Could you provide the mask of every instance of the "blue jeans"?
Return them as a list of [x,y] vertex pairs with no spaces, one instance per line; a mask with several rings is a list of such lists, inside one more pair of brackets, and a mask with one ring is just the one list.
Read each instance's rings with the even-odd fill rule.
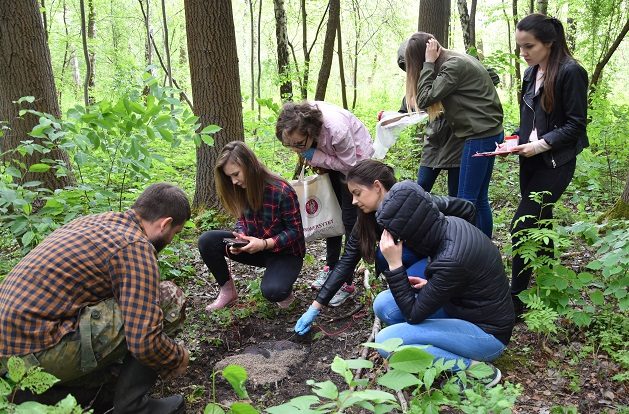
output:
[[439,174],[442,170],[446,170],[448,175],[448,195],[452,197],[456,197],[458,193],[459,179],[460,171],[459,167],[449,168],[435,168],[424,166],[419,166],[417,182],[426,192],[430,192]]
[[465,199],[474,203],[476,210],[476,226],[491,239],[493,230],[493,223],[491,210],[488,197],[488,190],[495,159],[495,157],[471,157],[478,152],[486,152],[495,151],[497,143],[503,142],[504,132],[497,135],[483,138],[471,139],[466,140],[462,154],[460,169],[458,194],[457,197]]
[[[427,258],[418,258],[411,250],[406,247],[403,247],[402,260],[403,265],[406,270],[408,276],[416,276],[425,279],[424,273],[427,263]],[[377,271],[381,272],[388,269],[388,264],[386,260],[378,247],[376,250],[376,265]]]
[[[473,323],[460,319],[450,318],[444,310],[440,309],[428,318],[418,324],[411,324],[407,323],[390,290],[386,290],[377,295],[373,305],[375,315],[388,326],[380,331],[376,336],[375,341],[381,343],[392,338],[401,338],[404,345],[427,346],[424,350],[434,356],[435,360],[442,358],[446,360],[462,360],[465,367],[469,367],[472,360],[487,362],[492,361],[502,354],[506,346],[499,340],[492,335],[485,332]],[[388,357],[388,353],[384,351],[379,351],[383,357]],[[457,370],[456,364],[453,371]]]

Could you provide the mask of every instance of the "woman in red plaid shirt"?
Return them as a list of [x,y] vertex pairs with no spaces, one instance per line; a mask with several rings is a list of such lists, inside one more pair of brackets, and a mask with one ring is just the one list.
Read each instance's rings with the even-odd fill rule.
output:
[[[298,199],[296,193],[286,180],[271,172],[258,160],[253,151],[240,141],[229,142],[222,150],[215,167],[215,185],[220,200],[225,209],[237,219],[235,232],[214,230],[203,233],[198,242],[201,255],[205,263],[220,285],[220,292],[215,301],[206,307],[206,311],[210,312],[230,305],[237,299],[238,293],[228,267],[225,256],[244,264],[266,268],[261,283],[261,291],[264,297],[282,307],[287,307],[293,300],[292,287],[301,270],[305,253],[305,243]],[[235,238],[243,240],[247,244],[241,247],[225,243],[224,238]]]

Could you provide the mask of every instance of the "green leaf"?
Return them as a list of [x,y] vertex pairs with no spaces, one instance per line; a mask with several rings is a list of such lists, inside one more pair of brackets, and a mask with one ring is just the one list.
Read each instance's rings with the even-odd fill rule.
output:
[[0,379],[0,397],[5,397],[11,394],[12,392],[11,386],[4,380],[1,377]]
[[208,135],[200,135],[200,139],[207,145],[210,146],[214,146],[214,140],[212,136]]
[[247,403],[240,402],[236,402],[230,406],[230,413],[237,414],[259,414],[259,411],[254,408],[254,407]]
[[21,178],[22,174],[20,170],[17,168],[13,166],[10,166],[5,169],[5,173],[13,177],[17,178]]
[[24,376],[26,372],[25,362],[20,358],[15,356],[11,356],[7,364],[8,376],[12,381],[16,383],[20,381]]
[[350,359],[345,361],[349,369],[370,369],[373,367],[373,363],[370,361],[363,359]]
[[410,373],[418,373],[423,371],[427,368],[432,365],[433,360],[433,356],[424,350],[414,347],[408,347],[395,352],[391,357],[389,362],[390,368],[398,369]]
[[424,372],[423,380],[424,384],[427,389],[431,388],[432,385],[436,376],[436,370],[433,366]]
[[171,131],[166,128],[160,127],[157,128],[157,129],[162,137],[168,142],[172,142],[173,140],[173,135]]
[[35,172],[40,173],[49,171],[51,167],[47,164],[37,163],[38,164],[34,164],[29,167],[29,172]]
[[399,338],[391,338],[381,343],[368,342],[361,344],[364,346],[385,351],[390,353],[394,351],[403,344],[403,340]]
[[47,414],[51,412],[51,408],[48,406],[37,402],[31,401],[27,401],[22,403],[15,407],[14,414]]
[[337,398],[339,394],[336,386],[333,382],[329,381],[319,382],[314,384],[312,391],[317,395],[323,398],[332,399],[332,400]]
[[225,379],[229,382],[240,399],[248,398],[248,394],[244,386],[247,379],[247,375],[246,371],[243,367],[236,365],[229,365],[223,369],[222,374]]
[[466,373],[470,374],[475,378],[480,379],[488,377],[493,374],[493,369],[488,365],[484,363],[479,363],[470,366],[466,369]]
[[407,372],[399,370],[391,370],[377,379],[377,383],[380,385],[396,391],[399,391],[405,388],[419,385],[420,381],[418,377]]
[[22,245],[25,246],[29,246],[34,238],[35,236],[35,234],[31,231],[29,231],[23,234],[21,241],[22,239]]
[[21,381],[20,385],[22,389],[27,389],[31,390],[34,394],[40,394],[44,392],[50,388],[59,381],[56,377],[48,373],[39,370],[28,373],[25,378]]
[[14,102],[18,104],[18,105],[24,102],[33,103],[35,99],[35,97],[33,96],[24,96],[15,101]]
[[360,399],[364,399],[378,402],[395,401],[396,397],[390,393],[384,391],[367,389],[368,390],[357,391],[353,393],[353,396]]
[[604,304],[604,298],[603,293],[599,290],[595,290],[589,293],[591,294],[589,295],[591,300],[594,305],[600,306]]
[[214,134],[222,130],[223,129],[219,126],[215,125],[208,125],[200,131],[200,134]]

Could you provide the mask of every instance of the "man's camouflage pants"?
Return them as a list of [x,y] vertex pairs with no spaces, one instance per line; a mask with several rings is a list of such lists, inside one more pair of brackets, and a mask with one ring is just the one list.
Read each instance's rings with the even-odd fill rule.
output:
[[[25,361],[27,368],[33,366],[40,366],[45,371],[60,379],[60,383],[66,385],[78,385],[84,387],[95,386],[106,381],[108,376],[108,367],[113,364],[120,363],[128,352],[124,334],[124,327],[121,312],[114,299],[110,298],[94,305],[85,307],[82,311],[79,320],[79,329],[72,333],[65,335],[59,343],[48,349],[20,357]],[[160,304],[164,317],[163,332],[172,337],[181,330],[185,317],[185,297],[183,291],[170,281],[160,282]],[[8,358],[0,358],[2,365],[0,369],[2,374]]]

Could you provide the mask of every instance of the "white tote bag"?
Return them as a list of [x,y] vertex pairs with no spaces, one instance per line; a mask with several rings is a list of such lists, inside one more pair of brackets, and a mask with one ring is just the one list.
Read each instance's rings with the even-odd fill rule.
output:
[[331,184],[329,174],[313,175],[304,177],[304,169],[302,169],[299,178],[290,182],[290,183],[297,193],[299,202],[305,239],[307,241],[343,235],[345,231],[342,221],[342,216],[341,209]]

